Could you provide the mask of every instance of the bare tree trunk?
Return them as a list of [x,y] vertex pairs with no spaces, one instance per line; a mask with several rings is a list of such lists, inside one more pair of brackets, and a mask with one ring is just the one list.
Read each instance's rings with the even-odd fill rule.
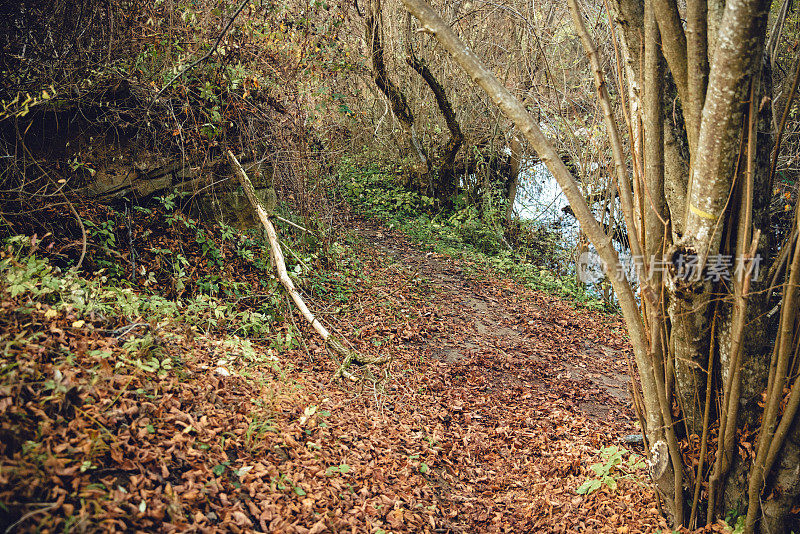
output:
[[519,183],[519,176],[522,159],[522,144],[519,138],[514,134],[511,139],[510,146],[511,156],[510,154],[509,176],[506,182],[506,192],[505,190],[506,205],[504,217],[506,225],[510,225],[513,219],[514,207],[516,200]]
[[414,115],[408,103],[406,96],[390,78],[385,65],[381,28],[382,9],[380,0],[372,0],[369,11],[365,17],[365,37],[371,56],[374,80],[379,89],[384,93],[394,114],[400,123],[410,149],[417,161],[416,170],[417,174],[426,175],[430,169],[428,157],[416,134]]
[[456,191],[457,187],[454,169],[455,158],[465,140],[451,103],[446,94],[444,88],[436,78],[423,60],[419,59],[414,53],[411,41],[411,15],[408,13],[406,43],[406,60],[410,67],[421,76],[433,93],[439,109],[444,119],[450,133],[450,137],[445,147],[443,156],[437,164],[433,178],[436,182],[433,187],[435,196],[438,200],[448,203]]

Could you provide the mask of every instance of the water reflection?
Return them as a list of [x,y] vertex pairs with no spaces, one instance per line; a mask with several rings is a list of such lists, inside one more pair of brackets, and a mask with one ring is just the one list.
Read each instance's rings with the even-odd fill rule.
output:
[[[560,237],[559,242],[565,252],[572,260],[560,274],[564,276],[575,276],[586,285],[587,289],[600,298],[605,277],[605,268],[593,245],[579,242],[580,228],[564,195],[554,177],[542,162],[535,162],[520,172],[518,193],[515,201],[514,210],[520,219],[557,233]],[[614,246],[618,253],[627,278],[635,283],[635,268],[627,244],[627,239],[623,232],[619,230],[615,233]],[[596,202],[592,207],[595,217],[607,228],[611,227],[618,228],[617,217],[606,215],[602,218],[603,202]],[[618,198],[608,204],[610,214],[620,214]],[[587,196],[596,191],[586,190]]]

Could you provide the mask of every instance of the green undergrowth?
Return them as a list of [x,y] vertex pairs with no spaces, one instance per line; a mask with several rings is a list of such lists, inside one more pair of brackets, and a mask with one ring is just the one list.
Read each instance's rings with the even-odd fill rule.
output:
[[[79,270],[76,257],[57,253],[60,242],[50,233],[42,237],[18,235],[7,238],[0,253],[0,277],[12,299],[23,298],[23,308],[45,306],[50,318],[68,314],[77,325],[143,322],[151,324],[177,322],[202,334],[227,335],[267,340],[275,338],[275,328],[284,324],[287,303],[270,261],[269,244],[260,230],[244,232],[223,224],[202,222],[181,210],[178,199],[171,195],[148,206],[135,206],[122,212],[109,207],[95,206],[82,217],[87,235],[85,256]],[[300,287],[309,282],[314,264],[319,263],[319,253],[313,252],[314,246],[291,237],[283,240],[288,274]]]
[[100,271],[96,271],[91,279],[72,269],[64,270],[51,264],[49,260],[30,253],[30,238],[26,236],[14,236],[6,241],[4,257],[0,263],[0,273],[12,298],[22,297],[24,304],[17,310],[23,313],[29,309],[46,309],[47,318],[54,318],[64,314],[73,318],[73,327],[84,327],[88,321],[106,323],[140,320],[149,322],[178,321],[195,328],[202,333],[223,330],[233,335],[255,335],[267,333],[276,316],[260,311],[238,308],[233,301],[200,292],[192,297],[171,299],[145,287],[136,288],[120,285]]
[[[3,416],[0,420],[0,452],[4,459],[0,497],[0,530],[32,531],[42,524],[45,531],[97,530],[108,531],[158,531],[163,521],[183,525],[199,521],[213,523],[226,519],[209,513],[229,503],[215,499],[218,494],[238,501],[246,475],[285,431],[287,407],[307,394],[289,377],[293,365],[283,354],[298,347],[299,333],[282,315],[285,301],[277,286],[271,294],[258,287],[234,286],[223,276],[216,291],[188,280],[179,293],[173,285],[143,284],[142,280],[166,281],[158,267],[179,252],[193,257],[191,243],[166,239],[162,233],[159,252],[144,264],[136,285],[122,277],[124,263],[88,271],[60,266],[36,237],[14,236],[0,244],[0,394]],[[202,242],[233,262],[232,254],[214,238]],[[206,251],[183,268],[189,269],[215,254]],[[288,485],[285,494],[301,496],[299,486]],[[28,513],[42,502],[49,504],[38,516]],[[140,471],[151,474],[144,478],[117,474]],[[264,253],[259,246],[253,246],[254,262]],[[304,275],[292,262],[289,266],[297,279]],[[261,238],[240,236],[244,243],[251,239],[262,246]],[[98,239],[96,224],[89,239]],[[220,230],[205,225],[205,233]],[[107,226],[109,240],[116,233]],[[85,264],[96,266],[96,257]],[[238,459],[227,454],[237,450]]]
[[619,447],[613,445],[600,448],[601,461],[590,465],[589,469],[594,473],[595,477],[590,477],[575,490],[579,494],[590,494],[605,486],[612,490],[616,490],[619,481],[623,479],[633,479],[639,484],[644,485],[641,479],[645,464],[641,456]]
[[462,198],[458,198],[455,209],[449,211],[437,210],[433,199],[409,190],[401,185],[395,169],[379,166],[359,167],[346,160],[339,170],[338,188],[357,214],[380,220],[391,228],[399,228],[421,247],[432,251],[471,262],[473,276],[482,276],[487,269],[500,275],[509,277],[529,288],[560,296],[582,307],[611,312],[615,310],[577,283],[574,276],[561,276],[551,266],[564,261],[565,251],[559,247],[553,236],[532,225],[523,226],[521,233],[531,236],[522,246],[512,247],[504,237],[500,221],[501,203],[493,199],[481,207],[466,204]]
[[[218,222],[203,222],[181,209],[180,195],[169,195],[144,206],[135,206],[122,210],[96,205],[81,216],[87,233],[86,253],[79,267],[76,254],[59,253],[67,250],[55,236],[15,235],[0,241],[0,293],[5,293],[16,305],[16,314],[38,314],[48,321],[66,320],[71,329],[86,329],[115,337],[154,328],[177,328],[193,335],[207,335],[222,340],[247,338],[279,352],[299,347],[301,335],[290,317],[292,310],[271,260],[269,243],[261,227],[243,231]],[[347,243],[329,242],[322,232],[302,232],[277,221],[289,279],[313,298],[346,304],[363,282],[361,260]],[[162,369],[161,362],[149,357],[144,365]]]
[[[12,308],[17,321],[27,321],[24,328],[1,346],[0,357],[9,355],[13,347],[35,346],[45,332],[58,333],[60,328],[108,339],[107,349],[88,350],[88,355],[98,360],[113,358],[116,368],[125,366],[162,377],[180,372],[181,358],[162,349],[165,339],[191,340],[198,336],[213,336],[224,350],[236,355],[244,363],[260,359],[249,339],[267,333],[272,340],[271,348],[282,351],[296,346],[296,334],[285,328],[278,329],[277,317],[239,307],[228,301],[202,293],[190,298],[170,299],[151,291],[115,285],[103,274],[88,279],[74,269],[63,270],[32,252],[31,237],[15,236],[6,240],[5,248],[0,252],[0,294],[7,299],[2,303]],[[76,357],[87,348],[79,345],[78,353],[68,352],[58,359],[69,365],[76,364]],[[13,362],[3,360],[4,373],[15,366]]]

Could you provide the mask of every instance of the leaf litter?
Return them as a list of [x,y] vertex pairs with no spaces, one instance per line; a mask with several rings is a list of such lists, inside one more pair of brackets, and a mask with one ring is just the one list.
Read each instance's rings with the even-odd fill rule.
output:
[[354,220],[360,260],[355,290],[326,300],[310,295],[319,315],[364,354],[392,356],[387,366],[353,368],[360,381],[329,381],[338,366],[306,326],[288,316],[281,329],[288,334],[297,323],[304,339],[300,346],[276,347],[268,339],[238,340],[212,332],[200,334],[178,321],[149,322],[139,317],[126,324],[110,324],[106,317],[81,318],[2,293],[0,312],[3,346],[0,390],[0,526],[11,531],[158,531],[323,533],[328,532],[592,532],[643,533],[666,527],[644,473],[619,479],[615,490],[606,485],[586,496],[575,492],[591,476],[602,447],[623,444],[623,436],[637,432],[626,397],[629,349],[619,318],[574,308],[552,296],[527,290],[468,263],[414,249],[400,234],[367,221]]

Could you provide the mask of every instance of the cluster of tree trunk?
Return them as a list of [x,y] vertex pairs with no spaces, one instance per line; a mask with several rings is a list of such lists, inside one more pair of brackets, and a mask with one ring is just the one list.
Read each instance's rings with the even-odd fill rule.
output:
[[390,77],[385,64],[382,31],[382,11],[381,0],[371,0],[369,12],[365,15],[365,35],[370,51],[373,75],[375,83],[388,101],[391,109],[401,126],[404,138],[402,144],[405,153],[412,155],[415,161],[414,171],[422,185],[433,198],[445,203],[449,202],[457,188],[457,178],[455,172],[455,159],[464,142],[464,137],[452,106],[443,86],[436,78],[424,60],[418,58],[414,51],[411,32],[411,15],[408,14],[405,35],[405,61],[426,83],[434,95],[436,102],[449,130],[450,135],[441,157],[433,161],[417,135],[414,114],[403,91]]
[[[459,192],[459,177],[476,175],[478,159],[467,153],[459,161],[457,157],[465,144],[465,138],[452,103],[444,87],[424,59],[419,57],[415,51],[412,29],[412,17],[409,12],[405,18],[403,35],[405,63],[422,78],[432,94],[449,133],[447,141],[433,151],[426,149],[418,135],[415,114],[402,87],[392,79],[386,65],[383,37],[383,17],[381,0],[371,0],[369,8],[365,15],[365,40],[368,45],[374,82],[389,104],[390,109],[400,125],[402,133],[399,143],[403,155],[413,159],[413,175],[409,182],[422,192],[437,200],[441,206],[452,206],[453,197]],[[486,189],[496,187],[502,191],[507,201],[506,219],[511,221],[523,146],[518,138],[512,138],[511,155],[502,159],[493,154],[489,155],[490,165],[484,172],[487,177]],[[490,184],[489,176],[502,183]],[[434,151],[438,153],[438,158],[431,155]],[[480,144],[476,143],[475,148],[480,150]],[[490,191],[483,191],[484,196]]]
[[769,208],[780,141],[797,82],[776,112],[770,61],[791,2],[785,1],[769,25],[770,3],[763,0],[643,0],[610,0],[609,14],[618,48],[618,108],[613,105],[602,63],[577,0],[568,0],[576,31],[586,51],[612,149],[615,188],[625,216],[628,240],[637,264],[639,295],[625,278],[610,238],[581,195],[574,169],[569,170],[528,111],[424,0],[401,0],[418,21],[422,32],[432,35],[518,129],[558,181],[585,233],[605,262],[630,333],[640,385],[633,393],[648,450],[650,474],[672,524],[692,528],[738,514],[743,515],[745,532],[782,533],[798,528],[796,510],[800,494],[800,428],[798,424],[800,353],[800,249],[797,212],[785,240],[776,241]]

